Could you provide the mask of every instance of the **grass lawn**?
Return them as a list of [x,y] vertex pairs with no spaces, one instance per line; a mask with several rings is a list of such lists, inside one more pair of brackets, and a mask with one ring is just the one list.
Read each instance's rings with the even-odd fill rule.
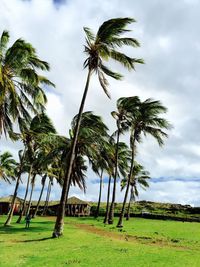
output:
[[[0,266],[4,267],[24,266],[28,267],[35,266],[41,267],[45,266],[100,267],[130,267],[134,266],[141,267],[155,267],[159,266],[182,267],[200,267],[200,224],[196,223],[188,223],[169,221],[145,220],[146,219],[133,218],[128,222],[125,221],[123,229],[119,230],[112,226],[103,226],[102,219],[96,220],[92,218],[66,218],[64,236],[58,239],[50,239],[51,236],[55,218],[39,218],[32,220],[30,229],[24,229],[24,223],[18,225],[13,222],[12,226],[4,228],[3,223],[6,217],[0,217]],[[17,221],[15,217],[13,221]]]

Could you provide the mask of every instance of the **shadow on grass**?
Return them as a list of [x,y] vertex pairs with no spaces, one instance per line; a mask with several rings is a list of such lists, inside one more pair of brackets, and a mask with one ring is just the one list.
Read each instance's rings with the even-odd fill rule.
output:
[[45,231],[52,230],[53,228],[53,222],[45,221],[41,222],[31,222],[30,226],[29,228],[25,228],[25,223],[19,224],[13,223],[12,225],[8,226],[0,226],[0,234],[11,234],[24,232],[25,233],[29,232],[32,233],[43,232],[45,229]]
[[54,239],[51,237],[47,237],[38,239],[33,239],[27,240],[17,241],[17,243],[24,243],[37,242],[43,241],[51,239]]

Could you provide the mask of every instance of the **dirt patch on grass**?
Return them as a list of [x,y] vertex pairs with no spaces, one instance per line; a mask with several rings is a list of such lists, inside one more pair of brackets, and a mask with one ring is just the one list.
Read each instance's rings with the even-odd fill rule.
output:
[[103,230],[105,229],[98,228],[92,225],[68,222],[67,224],[71,224],[76,227],[87,232],[101,236],[111,239],[124,241],[131,242],[136,242],[148,245],[163,247],[172,247],[179,250],[190,250],[191,248],[185,246],[174,244],[173,242],[165,240],[142,236],[135,236],[127,234],[121,233],[112,232],[108,230]]

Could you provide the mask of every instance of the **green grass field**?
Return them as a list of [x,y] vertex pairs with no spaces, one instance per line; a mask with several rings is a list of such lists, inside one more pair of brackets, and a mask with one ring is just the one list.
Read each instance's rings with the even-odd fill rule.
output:
[[3,223],[6,217],[0,217],[0,266],[4,267],[24,266],[28,267],[35,266],[44,266],[101,267],[130,267],[134,266],[141,267],[155,267],[159,266],[184,267],[200,267],[200,224],[196,223],[188,223],[169,221],[162,221],[133,218],[127,223],[125,220],[124,227],[121,231],[113,226],[104,226],[101,219],[95,220],[92,218],[66,218],[64,236],[58,239],[50,239],[55,218],[39,218],[32,220],[30,229],[25,229],[23,224],[18,225],[14,223],[9,227],[3,228]]

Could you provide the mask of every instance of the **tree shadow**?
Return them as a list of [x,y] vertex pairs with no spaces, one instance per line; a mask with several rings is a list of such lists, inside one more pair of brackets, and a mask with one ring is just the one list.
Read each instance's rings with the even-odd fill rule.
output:
[[52,239],[52,237],[47,237],[38,239],[33,239],[27,240],[17,241],[17,243],[24,243],[35,242],[39,242],[47,240]]
[[26,233],[30,232],[31,233],[43,232],[45,229],[45,231],[52,230],[52,228],[53,222],[47,221],[43,221],[45,222],[31,222],[30,226],[29,228],[25,228],[25,223],[19,224],[13,223],[12,225],[8,226],[3,226],[5,225],[0,226],[0,234],[9,234],[22,233],[22,232]]

